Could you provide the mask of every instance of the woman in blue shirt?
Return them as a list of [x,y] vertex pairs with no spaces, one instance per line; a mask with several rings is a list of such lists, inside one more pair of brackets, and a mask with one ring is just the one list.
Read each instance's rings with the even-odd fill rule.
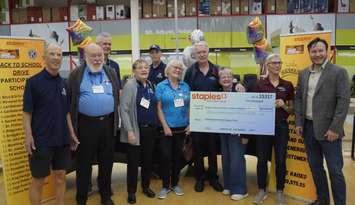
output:
[[185,135],[188,130],[189,120],[189,107],[190,89],[188,85],[181,80],[182,76],[183,66],[180,61],[173,59],[167,65],[165,72],[167,79],[158,84],[156,90],[158,117],[163,127],[164,135],[160,141],[161,161],[161,170],[163,186],[158,196],[160,199],[164,199],[170,191],[174,191],[176,195],[180,196],[184,194],[182,188],[178,185],[180,170],[184,162],[182,151],[182,147]]

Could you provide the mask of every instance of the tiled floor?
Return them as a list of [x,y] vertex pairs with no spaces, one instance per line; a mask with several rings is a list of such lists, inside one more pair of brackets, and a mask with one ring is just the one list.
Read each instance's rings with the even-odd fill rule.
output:
[[[214,191],[206,181],[205,191],[201,193],[197,193],[193,190],[194,180],[192,177],[182,177],[180,185],[182,186],[185,192],[184,196],[179,197],[172,193],[170,193],[167,199],[161,200],[148,198],[141,194],[139,189],[137,196],[137,205],[159,205],[163,204],[176,205],[194,205],[198,204],[205,205],[214,205],[221,204],[225,205],[232,204],[238,204],[242,205],[251,204],[257,189],[256,184],[256,158],[252,156],[247,156],[247,177],[249,197],[244,200],[236,202],[221,194]],[[349,116],[346,121],[345,125],[346,135],[343,148],[344,154],[344,169],[347,185],[347,204],[351,205],[355,203],[355,195],[351,194],[355,188],[355,161],[351,161],[350,155],[352,130],[352,116]],[[114,165],[112,185],[114,192],[113,200],[117,204],[127,204],[126,199],[127,195],[126,190],[126,165],[117,163]],[[67,175],[67,181],[66,204],[70,205],[75,204],[75,173],[71,173]],[[6,203],[4,195],[4,186],[2,177],[0,174],[0,204],[5,205]],[[88,205],[96,205],[100,204],[100,199],[98,193],[96,192],[89,198]],[[161,181],[157,179],[152,179],[152,187],[157,193],[161,187]],[[289,205],[307,204],[305,202],[293,199],[289,197],[287,199]],[[270,197],[265,201],[264,205],[270,205],[275,204],[275,198],[273,194],[270,194]],[[44,204],[47,205],[54,205],[55,201],[50,201]],[[95,167],[93,172],[97,172],[97,167]],[[185,170],[183,170],[183,175]],[[95,180],[93,180],[95,185]]]

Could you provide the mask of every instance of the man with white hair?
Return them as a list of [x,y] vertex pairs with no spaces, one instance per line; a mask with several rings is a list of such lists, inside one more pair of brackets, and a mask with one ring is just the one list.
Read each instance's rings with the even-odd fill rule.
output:
[[104,53],[102,48],[94,42],[84,48],[85,56],[85,63],[81,65],[70,74],[69,79],[70,108],[72,115],[72,120],[75,131],[77,131],[80,142],[76,157],[77,168],[76,175],[76,183],[77,187],[76,200],[78,205],[86,205],[89,184],[91,177],[91,164],[95,156],[97,156],[99,168],[98,183],[99,190],[102,205],[115,205],[111,198],[111,178],[113,162],[113,156],[115,140],[115,136],[118,125],[118,107],[119,91],[117,75],[115,71],[104,65]]
[[66,187],[65,176],[66,170],[69,166],[70,156],[70,149],[75,150],[79,142],[74,131],[71,121],[69,110],[69,97],[67,94],[67,87],[64,79],[59,76],[59,70],[61,66],[62,58],[62,49],[59,45],[51,43],[46,46],[45,53],[45,63],[46,67],[40,72],[27,80],[24,93],[23,104],[23,113],[25,137],[25,147],[29,157],[29,163],[32,179],[29,189],[29,198],[31,205],[40,205],[45,178],[52,173],[54,177],[54,183],[56,190],[56,203],[59,205],[64,205],[64,196]]
[[120,68],[118,63],[111,59],[109,57],[111,53],[112,47],[112,35],[106,32],[101,32],[103,33],[99,33],[96,38],[96,43],[103,49],[104,55],[104,64],[109,67],[115,70],[117,74],[117,76],[119,83],[119,89],[122,89],[121,79],[120,72]]
[[191,46],[186,47],[183,52],[183,63],[186,68],[188,68],[192,66],[196,61],[193,51],[193,45],[198,42],[203,41],[204,41],[204,33],[199,29],[194,29],[189,36],[189,40],[191,44]]
[[[106,32],[101,32],[103,33],[99,33],[96,38],[96,43],[103,49],[104,57],[104,64],[112,69],[113,69],[116,71],[118,82],[118,87],[120,91],[122,89],[122,85],[120,73],[120,68],[118,63],[111,59],[109,57],[111,53],[112,47],[112,35]],[[90,182],[88,190],[88,195],[90,195],[94,193],[94,192],[91,180],[90,181]],[[116,135],[116,136],[120,136],[120,129],[118,129]]]
[[[195,171],[196,183],[194,188],[196,192],[202,192],[204,189],[204,181],[207,177],[210,183],[210,184],[216,191],[221,192],[223,189],[222,185],[219,182],[217,173],[218,169],[217,164],[217,146],[219,143],[219,136],[213,133],[209,133],[191,132],[194,148],[195,159],[194,163],[195,167]],[[220,86],[218,80],[218,73],[219,69],[217,65],[212,64],[208,59],[209,49],[207,42],[203,41],[195,43],[193,48],[195,53],[196,61],[192,66],[187,69],[184,77],[184,81],[190,86],[191,91],[220,91]],[[203,159],[205,149],[208,153],[208,169],[206,174],[204,168],[204,163]]]

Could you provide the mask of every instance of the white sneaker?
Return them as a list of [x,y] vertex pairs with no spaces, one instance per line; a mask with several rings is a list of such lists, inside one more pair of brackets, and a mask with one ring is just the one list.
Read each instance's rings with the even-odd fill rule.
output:
[[174,191],[177,196],[181,196],[184,195],[183,189],[181,187],[177,185],[178,186],[174,186],[172,189],[172,191]]
[[222,192],[223,195],[230,195],[230,190],[226,189],[225,188]]
[[158,196],[159,199],[163,199],[167,198],[168,193],[172,190],[171,189],[163,188],[162,188],[159,193]]
[[241,194],[232,194],[230,198],[233,200],[234,200],[238,201],[243,199],[247,197],[248,197],[248,193],[244,194],[245,195]]
[[253,203],[259,205],[263,203],[263,202],[268,196],[266,191],[262,189],[259,189],[259,190],[254,199]]
[[286,205],[286,201],[284,196],[283,191],[278,190],[276,194],[276,201],[277,203],[275,204],[280,205]]

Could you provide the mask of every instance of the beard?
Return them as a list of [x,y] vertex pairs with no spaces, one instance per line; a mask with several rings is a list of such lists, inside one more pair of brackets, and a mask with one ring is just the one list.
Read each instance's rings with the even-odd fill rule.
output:
[[87,64],[87,65],[89,68],[91,72],[96,72],[100,71],[103,67],[103,63],[99,64],[100,65],[96,65],[88,63]]

